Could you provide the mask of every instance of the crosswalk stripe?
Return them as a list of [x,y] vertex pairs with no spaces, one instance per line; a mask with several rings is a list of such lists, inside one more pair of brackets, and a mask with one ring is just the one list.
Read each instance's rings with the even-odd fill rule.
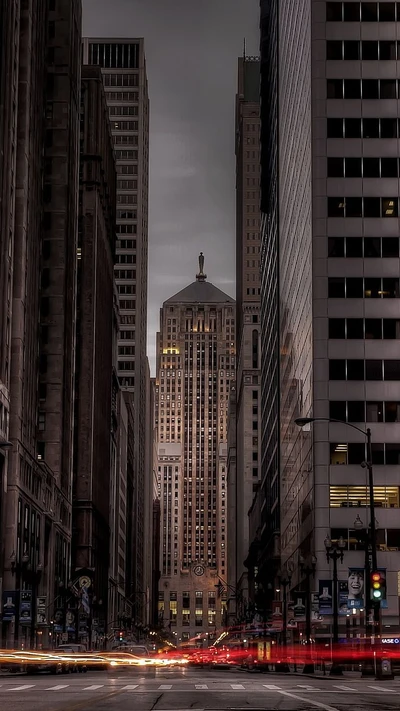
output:
[[336,688],[347,691],[356,691],[356,689],[355,688],[343,685],[333,685],[335,689]]
[[36,685],[22,685],[24,686],[20,686],[9,689],[9,691],[19,691],[32,688]]
[[161,685],[158,687],[160,691],[161,690],[168,690],[172,688],[172,685],[167,685],[166,683],[165,685]]
[[310,685],[302,685],[298,684],[297,686],[300,688],[307,690],[320,690]]
[[103,687],[105,685],[101,684],[103,685],[93,685],[86,687],[83,688],[83,691],[90,690],[95,690]]
[[45,688],[46,691],[57,691],[68,687],[70,685],[56,685],[56,686]]
[[195,687],[197,689],[208,689],[208,685],[206,684],[196,684]]
[[271,690],[280,690],[280,687],[275,685],[263,684],[264,687]]
[[138,685],[136,684],[134,685],[127,685],[121,688],[123,689],[120,690],[132,690],[138,687]]
[[397,691],[393,689],[388,689],[384,687],[375,686],[369,685],[368,689],[369,688],[379,691],[390,693],[397,693]]
[[241,684],[230,684],[231,688],[234,689],[244,689],[245,687]]

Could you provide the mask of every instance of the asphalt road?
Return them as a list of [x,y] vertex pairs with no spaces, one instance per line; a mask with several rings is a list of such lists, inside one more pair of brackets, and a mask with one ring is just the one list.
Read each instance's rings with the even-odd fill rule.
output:
[[300,675],[250,674],[232,670],[225,671],[192,669],[179,670],[141,671],[98,672],[83,674],[50,676],[46,675],[30,676],[0,676],[0,709],[7,711],[219,711],[231,710],[328,711],[388,711],[400,708],[400,679],[386,682],[381,681],[356,679],[305,678]]

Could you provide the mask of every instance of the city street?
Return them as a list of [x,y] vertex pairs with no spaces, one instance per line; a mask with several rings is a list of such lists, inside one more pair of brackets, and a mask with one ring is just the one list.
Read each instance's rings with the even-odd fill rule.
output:
[[235,709],[247,710],[258,709],[286,711],[309,711],[316,709],[323,711],[380,711],[400,708],[400,680],[380,682],[374,680],[350,679],[311,678],[298,675],[285,676],[276,674],[250,674],[236,670],[214,670],[188,669],[180,670],[161,671],[102,673],[90,673],[83,675],[30,677],[23,675],[12,678],[8,676],[0,677],[0,708],[10,711],[111,711],[188,711],[217,711]]

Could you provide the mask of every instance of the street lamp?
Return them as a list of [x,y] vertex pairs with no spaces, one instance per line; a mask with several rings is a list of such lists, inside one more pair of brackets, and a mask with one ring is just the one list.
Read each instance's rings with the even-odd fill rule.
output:
[[[370,559],[371,565],[369,566],[372,571],[377,571],[377,547],[376,526],[374,496],[374,487],[372,457],[371,430],[368,428],[364,430],[351,423],[333,418],[317,417],[301,417],[295,419],[295,423],[300,427],[317,422],[329,422],[343,424],[356,430],[365,436],[367,441],[367,460],[361,462],[361,466],[368,469],[369,506],[370,510]],[[380,638],[380,602],[372,600],[371,603],[374,615],[374,626],[375,632]]]
[[317,559],[314,554],[308,564],[302,556],[300,556],[300,572],[305,575],[306,581],[306,634],[307,656],[308,660],[303,669],[304,674],[314,673],[314,664],[311,657],[312,632],[311,625],[311,593],[310,578],[315,576],[315,574]]
[[[333,587],[332,591],[333,603],[333,644],[336,645],[333,651],[335,655],[339,639],[338,620],[338,573],[337,564],[339,559],[342,564],[344,555],[344,550],[346,543],[341,536],[337,542],[333,542],[328,534],[324,541],[325,548],[326,550],[327,562],[333,561]],[[334,658],[330,672],[331,675],[343,675],[342,667],[336,663]]]

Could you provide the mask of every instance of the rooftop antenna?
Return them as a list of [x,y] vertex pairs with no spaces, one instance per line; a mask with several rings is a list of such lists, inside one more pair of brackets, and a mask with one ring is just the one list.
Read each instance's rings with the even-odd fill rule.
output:
[[244,36],[243,45],[243,58],[245,61],[246,57],[246,39]]

